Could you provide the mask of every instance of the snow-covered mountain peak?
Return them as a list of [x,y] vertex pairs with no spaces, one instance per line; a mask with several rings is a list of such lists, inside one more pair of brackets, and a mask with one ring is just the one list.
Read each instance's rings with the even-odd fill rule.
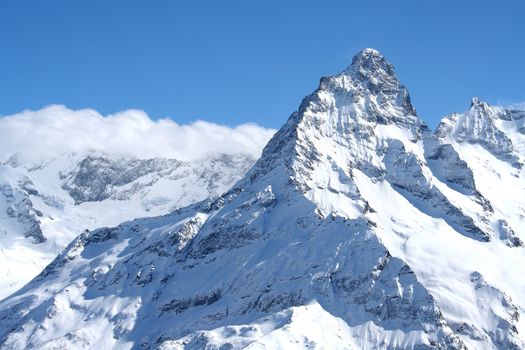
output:
[[352,138],[358,129],[363,130],[379,124],[384,125],[395,124],[416,133],[425,125],[417,116],[415,109],[412,105],[408,91],[401,83],[396,75],[393,65],[375,49],[364,49],[353,57],[352,64],[337,75],[322,77],[318,89],[304,99],[298,111],[291,116],[289,122],[299,129],[313,127],[317,129],[319,133],[332,138]]
[[488,103],[482,100],[477,97],[473,97],[471,100],[471,106],[470,104],[469,114],[474,115],[479,119],[498,119],[500,118],[505,119],[505,115],[506,113],[505,109],[498,106],[492,106]]
[[371,48],[365,48],[361,50],[355,57],[357,57],[361,55],[372,55],[377,57],[382,55],[381,54],[378,50]]
[[487,103],[480,100],[479,97],[472,97],[471,100],[471,108],[480,107],[485,107],[489,105]]
[[[440,123],[436,131],[436,135],[447,142],[453,142],[475,144],[480,145],[499,159],[510,162],[514,167],[519,168],[522,166],[522,161],[515,149],[512,138],[517,134],[516,131],[520,132],[523,123],[520,118],[521,114],[517,111],[504,108],[497,106],[492,106],[476,97],[471,99],[471,105],[469,109],[463,113],[454,113],[444,118]],[[520,140],[514,140],[518,145],[522,143]]]
[[379,51],[370,48],[366,48],[361,51],[353,57],[351,65],[344,70],[344,74],[353,75],[358,72],[364,75],[373,74],[387,75],[395,78],[395,75],[393,66]]
[[[401,138],[414,141],[420,139],[421,130],[425,128],[411,104],[407,89],[401,85],[394,72],[392,65],[376,50],[365,49],[353,58],[352,65],[336,75],[321,78],[319,88],[303,100],[298,110],[291,115],[287,122],[274,136],[265,148],[261,157],[247,177],[252,181],[268,174],[274,181],[277,177],[275,173],[287,174],[282,178],[287,182],[290,177],[303,192],[307,192],[311,187],[312,171],[317,168],[341,168],[343,173],[348,171],[347,164],[374,157],[376,164],[380,162],[375,150],[378,138],[385,139],[392,134],[403,134]],[[323,184],[319,186],[326,189],[327,184]],[[283,167],[285,171],[276,170]],[[337,159],[332,158],[337,154]]]
[[[348,106],[345,111],[350,116],[361,117],[367,121],[388,124],[392,122],[402,125],[422,124],[416,116],[416,111],[412,105],[408,91],[400,82],[391,63],[377,51],[372,49],[364,49],[353,58],[352,64],[341,73],[335,76],[325,77],[321,80],[320,92],[330,92],[335,95],[336,106]],[[347,108],[353,105],[354,114]]]
[[[115,227],[83,232],[40,275],[14,295],[0,302],[0,349],[45,348],[74,348],[215,349],[332,348],[393,349],[524,349],[525,282],[519,268],[525,260],[522,240],[524,211],[523,175],[505,164],[494,171],[490,152],[470,152],[471,144],[432,134],[416,115],[405,88],[401,85],[389,63],[376,51],[366,49],[357,55],[352,66],[338,75],[321,79],[321,87],[307,97],[268,144],[254,167],[228,191],[217,199],[200,202],[160,217],[133,220]],[[83,189],[83,168],[67,177],[69,184]],[[477,119],[457,114],[445,121],[452,131],[460,119]],[[103,173],[110,168],[98,159],[94,164]],[[107,190],[117,179],[99,187]]]
[[[318,213],[325,217],[332,214],[350,218],[358,218],[370,209],[367,203],[367,194],[362,194],[355,180],[356,174],[362,174],[376,181],[386,181],[404,190],[412,185],[406,180],[418,178],[418,188],[410,188],[409,191],[424,191],[426,196],[435,198],[436,206],[443,205],[442,212],[456,212],[458,221],[467,220],[459,209],[444,199],[444,195],[433,185],[431,171],[425,166],[425,155],[424,138],[430,139],[431,132],[417,116],[410,102],[408,91],[398,80],[391,65],[376,50],[364,50],[355,57],[352,66],[337,75],[322,78],[320,87],[304,99],[297,112],[293,113],[283,128],[276,133],[265,149],[261,158],[252,169],[245,180],[251,183],[241,182],[238,186],[248,188],[256,182],[262,183],[256,187],[259,192],[269,180],[275,188],[283,188],[283,183],[293,183],[315,206]],[[464,234],[479,240],[489,240],[488,235],[472,224],[472,231]],[[461,183],[474,184],[470,174],[458,169],[462,176]],[[450,168],[460,165],[449,163]],[[474,189],[466,185],[470,192]]]

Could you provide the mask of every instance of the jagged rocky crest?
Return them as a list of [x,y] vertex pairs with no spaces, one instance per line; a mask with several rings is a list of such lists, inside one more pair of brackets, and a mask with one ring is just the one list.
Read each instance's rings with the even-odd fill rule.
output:
[[[466,113],[460,114],[455,113],[443,119],[438,127],[436,133],[438,137],[444,138],[448,137],[452,138],[457,142],[467,142],[473,144],[479,144],[500,159],[510,162],[514,167],[521,168],[523,165],[521,158],[515,151],[512,141],[497,125],[498,121],[511,121],[523,119],[525,116],[521,113],[503,108],[490,106],[486,103],[481,101],[477,98],[472,98],[471,107]],[[518,131],[522,133],[521,128]]]
[[[517,349],[525,347],[520,317],[525,307],[525,286],[518,267],[525,262],[522,221],[525,215],[521,202],[504,202],[508,182],[491,180],[502,175],[519,185],[525,176],[516,163],[491,150],[498,145],[479,141],[498,132],[491,126],[464,143],[476,122],[462,122],[462,118],[449,118],[434,135],[417,116],[405,87],[400,83],[391,64],[376,50],[365,49],[354,58],[351,66],[338,75],[322,78],[318,90],[304,99],[299,108],[270,141],[248,174],[218,199],[201,202],[158,218],[138,219],[113,228],[83,233],[33,281],[0,304],[0,343],[4,348],[47,347],[93,347],[182,349],[273,348],[462,349]],[[515,125],[498,126],[513,143],[523,139],[510,131]],[[488,164],[494,161],[503,162],[496,175]],[[519,147],[512,148],[518,160],[524,155]],[[523,184],[512,191],[524,194]]]

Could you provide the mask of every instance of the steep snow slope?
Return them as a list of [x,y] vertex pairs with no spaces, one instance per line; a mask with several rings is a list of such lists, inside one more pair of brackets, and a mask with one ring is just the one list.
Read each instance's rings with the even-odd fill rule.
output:
[[477,187],[484,197],[489,200],[500,220],[496,227],[496,232],[511,245],[522,245],[521,241],[525,235],[525,174],[523,170],[523,165],[525,161],[525,111],[513,110],[492,106],[473,98],[471,108],[463,114],[453,114],[443,119],[436,131],[436,135],[440,138],[440,142],[450,144],[459,154],[473,172]]
[[[114,228],[82,233],[40,275],[14,295],[0,302],[0,341],[4,349],[32,347],[201,349],[238,348],[261,349],[285,348],[448,349],[496,349],[525,348],[523,334],[525,326],[519,316],[525,311],[525,280],[521,278],[525,255],[521,242],[525,235],[510,218],[504,225],[507,210],[483,191],[471,160],[463,157],[464,142],[454,138],[458,120],[450,121],[450,128],[434,136],[416,115],[406,88],[399,83],[392,66],[376,50],[365,49],[356,56],[351,65],[339,75],[321,78],[320,88],[307,98],[266,147],[256,164],[233,188],[216,200],[201,202],[165,216],[131,221]],[[518,146],[514,147],[512,157],[492,157],[508,164],[513,173],[523,177]],[[475,137],[463,137],[471,147],[490,133],[489,128]],[[492,147],[488,140],[480,147]],[[523,191],[523,182],[515,191]],[[509,185],[501,180],[500,188]]]
[[139,217],[160,215],[210,197],[216,197],[229,188],[250,168],[255,159],[248,155],[210,154],[192,161],[181,161],[170,159],[136,159],[104,154],[88,153],[84,155],[67,154],[36,164],[20,164],[15,155],[0,165],[0,254],[2,261],[0,268],[0,299],[14,292],[38,274],[80,231],[106,226],[115,226],[124,221]]

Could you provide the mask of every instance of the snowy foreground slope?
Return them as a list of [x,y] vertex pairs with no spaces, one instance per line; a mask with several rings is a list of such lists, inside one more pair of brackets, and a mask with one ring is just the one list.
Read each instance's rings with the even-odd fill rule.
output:
[[186,161],[159,158],[137,159],[111,154],[100,154],[89,151],[81,154],[64,154],[36,163],[20,161],[15,154],[0,165],[0,260],[0,300],[14,292],[32,279],[64,249],[71,240],[84,230],[117,225],[125,221],[138,217],[162,215],[178,208],[212,197],[217,197],[234,184],[254,163],[252,156],[241,154],[209,154],[196,160]]
[[273,349],[277,348],[370,349],[525,349],[523,314],[525,310],[525,251],[523,247],[525,204],[523,113],[491,107],[474,99],[468,112],[445,118],[434,135],[416,115],[408,94],[395,75],[392,67],[378,52],[367,48],[355,57],[351,66],[336,76],[322,78],[319,89],[307,98],[270,142],[253,168],[222,197],[192,205],[164,216],[134,220],[110,229],[106,228],[80,234],[36,279],[0,303],[0,343],[4,349],[43,348]]

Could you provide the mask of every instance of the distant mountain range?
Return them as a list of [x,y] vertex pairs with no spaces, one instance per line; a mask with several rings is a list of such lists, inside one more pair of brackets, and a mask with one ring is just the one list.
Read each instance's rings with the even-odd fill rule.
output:
[[87,152],[83,154],[67,154],[36,164],[19,163],[16,154],[0,165],[0,254],[3,262],[0,267],[0,298],[5,297],[21,287],[40,272],[73,239],[81,232],[105,226],[114,226],[133,218],[166,214],[178,208],[209,198],[217,197],[239,180],[255,161],[250,154],[209,154],[190,161],[158,158],[148,159],[126,158],[112,154],[100,154]]

